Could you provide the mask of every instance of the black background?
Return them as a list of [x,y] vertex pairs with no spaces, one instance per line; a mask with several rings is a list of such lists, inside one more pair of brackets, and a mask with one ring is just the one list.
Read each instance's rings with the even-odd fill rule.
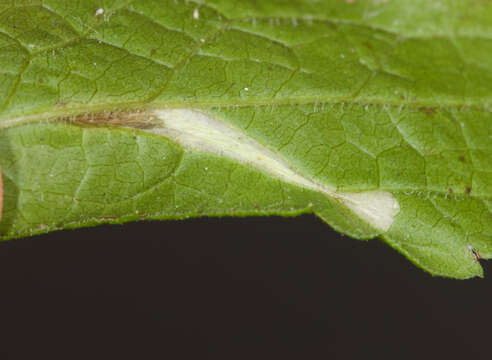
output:
[[138,223],[59,232],[0,244],[0,359],[304,359],[392,358],[397,359],[490,359],[490,315],[492,304],[492,274],[484,261],[486,278],[463,281],[431,277],[379,240],[364,242],[340,236],[315,217],[306,215],[297,218],[201,219],[183,221]]

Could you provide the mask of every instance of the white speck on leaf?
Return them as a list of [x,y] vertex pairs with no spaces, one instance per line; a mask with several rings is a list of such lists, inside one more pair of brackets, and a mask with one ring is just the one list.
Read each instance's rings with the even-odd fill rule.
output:
[[97,8],[95,15],[98,16],[102,15],[104,14],[104,10],[103,8],[99,8],[98,10]]
[[193,18],[196,20],[198,20],[200,15],[199,14],[199,9],[197,8],[195,8],[193,12]]

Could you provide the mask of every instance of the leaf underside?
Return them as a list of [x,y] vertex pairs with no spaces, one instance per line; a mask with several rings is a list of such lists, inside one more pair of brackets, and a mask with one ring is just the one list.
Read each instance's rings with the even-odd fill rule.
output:
[[[401,1],[224,0],[202,1],[164,0],[107,1],[85,0],[71,3],[64,0],[24,1],[0,1],[0,166],[3,177],[3,217],[0,221],[0,239],[9,239],[62,229],[147,219],[177,219],[200,216],[292,215],[314,213],[340,232],[361,239],[380,237],[423,269],[435,275],[462,278],[483,275],[477,258],[492,258],[492,2],[483,0]],[[224,152],[198,149],[147,129],[161,125],[152,123],[156,113],[173,109],[190,109],[239,132],[249,142],[259,144],[305,179],[344,194],[379,191],[393,195],[400,207],[388,230],[376,227],[331,195],[292,182],[260,167],[226,156]]]

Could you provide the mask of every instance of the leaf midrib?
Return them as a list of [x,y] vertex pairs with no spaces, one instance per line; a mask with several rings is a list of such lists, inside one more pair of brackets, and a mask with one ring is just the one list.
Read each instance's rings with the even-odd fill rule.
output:
[[165,108],[190,108],[202,110],[206,110],[216,108],[231,108],[281,106],[311,105],[319,107],[326,105],[354,105],[362,107],[371,106],[398,108],[402,110],[407,108],[418,110],[423,108],[440,109],[452,109],[465,110],[488,111],[487,107],[482,104],[446,103],[437,103],[430,101],[413,102],[379,101],[368,101],[358,100],[348,97],[311,97],[302,99],[294,98],[256,100],[253,101],[245,100],[238,101],[167,101],[163,102],[151,101],[146,100],[133,103],[113,103],[77,106],[66,108],[62,111],[47,111],[29,114],[30,115],[12,117],[0,115],[0,129],[3,129],[28,123],[49,119],[55,119],[68,116],[106,111],[143,110],[149,110]]

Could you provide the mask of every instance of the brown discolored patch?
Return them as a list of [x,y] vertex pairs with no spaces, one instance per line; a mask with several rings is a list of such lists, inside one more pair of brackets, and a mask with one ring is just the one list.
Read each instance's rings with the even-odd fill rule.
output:
[[451,187],[449,190],[450,195],[451,194],[455,193],[454,192],[454,191]]
[[462,155],[460,156],[459,157],[459,161],[463,162],[464,163],[466,161],[464,156]]
[[470,195],[471,191],[471,188],[470,187],[466,187],[465,192],[467,195]]
[[434,115],[435,111],[433,108],[427,107],[426,107],[419,108],[420,111],[430,116]]
[[63,118],[59,120],[82,126],[103,126],[126,127],[141,129],[146,129],[153,128],[159,125],[160,123],[154,115],[146,111],[135,110],[133,111],[108,111],[96,113],[89,113],[76,115]]
[[151,49],[151,54],[152,56],[156,54],[157,50],[155,49]]
[[371,43],[367,41],[363,41],[362,44],[364,46],[370,50],[372,51],[373,49],[373,47]]

